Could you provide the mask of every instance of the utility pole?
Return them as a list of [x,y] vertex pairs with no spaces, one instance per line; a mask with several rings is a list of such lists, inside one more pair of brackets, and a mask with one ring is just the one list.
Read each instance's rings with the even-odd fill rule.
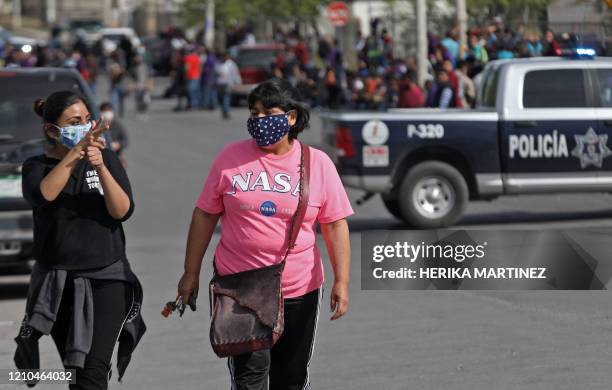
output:
[[457,16],[457,21],[459,28],[460,58],[463,58],[463,54],[467,47],[467,19],[466,0],[456,0]]
[[425,82],[427,74],[428,50],[427,49],[427,27],[426,0],[416,0],[417,37],[417,51],[416,55],[417,69],[417,79],[419,86],[423,86]]
[[12,16],[12,28],[21,28],[22,26],[21,9],[21,0],[13,0],[12,5],[12,9],[13,13]]
[[206,12],[204,29],[204,41],[206,47],[211,50],[214,50],[214,44],[215,22],[215,5],[214,0],[207,0],[206,8]]
[[147,0],[145,6],[146,6],[145,13],[145,30],[148,35],[156,35],[157,31],[157,13],[156,0]]
[[57,19],[57,7],[56,0],[47,0],[46,15],[46,21],[48,25],[51,25],[55,23]]
[[108,27],[112,25],[113,24],[112,17],[111,9],[112,5],[111,0],[103,0],[103,13],[102,17],[103,21],[103,24]]

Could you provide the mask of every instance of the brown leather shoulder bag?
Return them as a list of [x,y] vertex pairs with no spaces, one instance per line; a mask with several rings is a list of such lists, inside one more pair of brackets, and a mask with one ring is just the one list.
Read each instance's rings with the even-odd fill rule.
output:
[[281,336],[284,329],[284,308],[281,284],[281,277],[289,251],[293,248],[306,212],[309,193],[310,159],[310,148],[306,145],[301,143],[300,181],[298,206],[293,216],[289,230],[289,239],[283,260],[277,264],[224,276],[219,276],[216,271],[209,285],[211,320],[210,339],[213,350],[221,358],[271,348]]

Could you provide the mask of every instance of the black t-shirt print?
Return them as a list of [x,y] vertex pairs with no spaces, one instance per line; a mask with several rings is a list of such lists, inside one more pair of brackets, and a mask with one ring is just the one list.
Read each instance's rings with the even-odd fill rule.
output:
[[125,245],[125,238],[121,222],[127,220],[133,212],[134,204],[130,183],[126,173],[116,154],[105,148],[102,152],[104,162],[111,174],[130,199],[130,209],[121,220],[116,220],[108,213],[104,200],[104,194],[99,176],[93,167],[84,160],[79,161],[71,174],[65,187],[55,200],[50,202],[45,199],[40,190],[40,184],[44,177],[58,164],[59,160],[40,155],[29,159],[23,164],[22,179],[22,186],[24,197],[33,208],[34,232],[34,246],[33,251],[34,259],[50,267],[60,269],[88,269],[106,266],[118,260],[126,260]]

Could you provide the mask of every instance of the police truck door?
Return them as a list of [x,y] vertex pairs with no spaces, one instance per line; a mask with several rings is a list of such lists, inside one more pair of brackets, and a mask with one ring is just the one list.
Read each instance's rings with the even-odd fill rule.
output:
[[[612,150],[612,65],[608,64],[607,68],[603,66],[598,66],[591,71],[596,109],[596,114],[598,123],[599,133],[606,136],[607,146]],[[612,158],[604,158],[601,172],[599,174],[599,180],[602,185],[606,187],[608,191],[612,191]]]
[[[595,117],[595,110],[589,100],[586,80],[587,74],[577,63],[576,67],[543,68],[531,67],[514,69],[508,77],[517,81],[514,86],[511,80],[507,88],[516,88],[514,95],[517,99],[508,104],[507,114],[501,124],[502,167],[505,177],[505,190],[509,193],[531,193],[596,190],[598,186],[597,173],[601,168],[603,159],[611,152],[602,144]],[[519,80],[524,80],[523,84],[518,84]]]

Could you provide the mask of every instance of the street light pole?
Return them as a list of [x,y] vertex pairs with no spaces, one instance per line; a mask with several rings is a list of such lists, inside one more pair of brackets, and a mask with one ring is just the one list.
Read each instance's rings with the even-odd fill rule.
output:
[[425,82],[427,74],[427,35],[426,4],[426,0],[416,0],[417,37],[417,51],[416,55],[417,69],[417,80],[419,85],[423,86]]
[[215,4],[214,0],[208,0],[206,5],[206,9],[204,38],[205,44],[208,49],[213,50],[214,46],[215,20]]
[[13,14],[12,15],[12,27],[15,28],[21,28],[22,26],[21,9],[21,0],[13,0],[12,7]]
[[463,54],[467,47],[467,19],[466,0],[456,0],[457,16],[457,20],[459,28],[460,58],[463,58]]
[[145,4],[146,8],[145,13],[145,30],[148,35],[155,35],[157,31],[157,17],[156,0],[147,0]]
[[56,8],[56,0],[47,0],[46,15],[46,21],[48,25],[51,25],[56,22],[57,17]]

